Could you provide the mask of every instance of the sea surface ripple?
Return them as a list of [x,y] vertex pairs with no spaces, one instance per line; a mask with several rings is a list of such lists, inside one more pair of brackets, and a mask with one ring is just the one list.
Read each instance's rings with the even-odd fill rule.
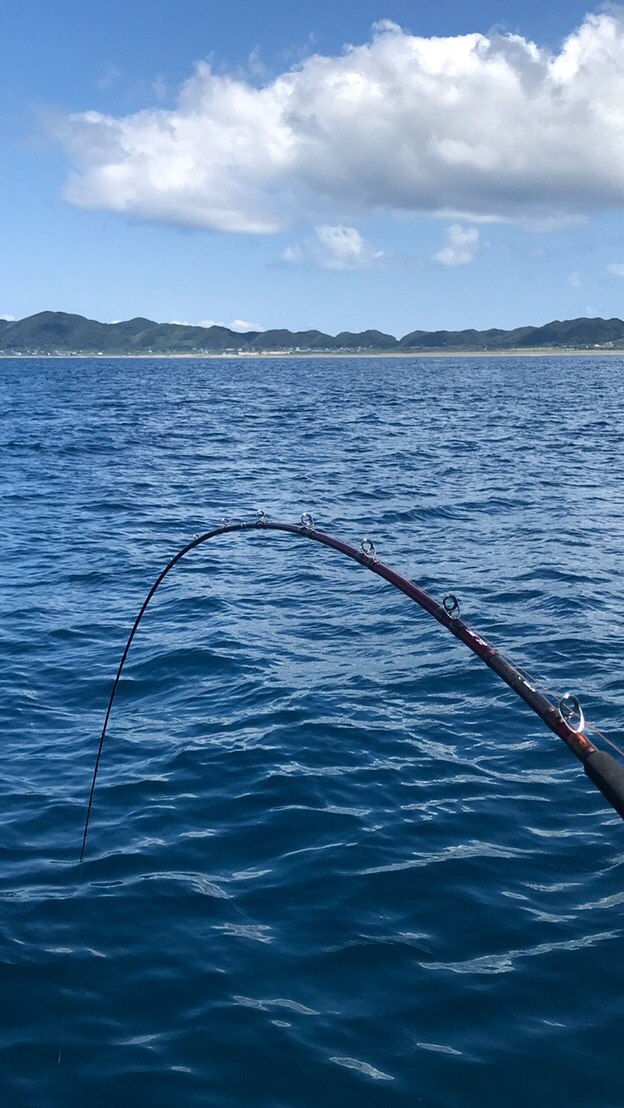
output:
[[290,523],[309,511],[319,527],[356,544],[370,536],[383,560],[439,596],[458,594],[464,617],[553,690],[577,693],[589,718],[620,743],[624,713],[624,359],[589,355],[572,358],[258,359],[4,359],[0,361],[1,643],[0,975],[0,1095],[8,1108],[128,1105],[287,1108],[564,1105],[579,1108],[622,1105],[624,827],[559,741],[466,648],[390,586],[332,551],[289,535],[253,532],[221,537],[184,557],[159,590],[130,651],[105,746],[84,866],[77,863],[89,784],[110,687],[126,636],[147,590],[172,554],[223,517],[253,520],[256,508]]

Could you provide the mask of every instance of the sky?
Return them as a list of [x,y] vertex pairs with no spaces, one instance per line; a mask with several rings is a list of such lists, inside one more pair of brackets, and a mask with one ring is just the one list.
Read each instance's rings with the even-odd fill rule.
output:
[[314,0],[2,0],[0,50],[0,317],[21,318],[45,310],[73,312],[106,322],[142,316],[161,322],[220,323],[237,329],[316,328],[331,334],[374,328],[399,337],[415,329],[504,328],[583,316],[624,317],[624,5],[534,0]]

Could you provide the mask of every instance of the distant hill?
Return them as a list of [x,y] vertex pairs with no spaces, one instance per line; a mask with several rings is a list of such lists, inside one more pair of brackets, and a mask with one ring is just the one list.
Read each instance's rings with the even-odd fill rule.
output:
[[363,349],[378,350],[394,350],[398,345],[397,339],[390,335],[374,330],[368,330],[362,333],[340,332],[334,340],[338,348],[346,350],[359,350]]
[[266,351],[292,349],[302,350],[331,349],[335,341],[330,337],[317,330],[311,330],[303,332],[291,332],[285,329],[269,330],[258,335],[251,343],[253,349],[259,351]]
[[427,332],[416,331],[403,337],[398,343],[399,349],[417,351],[446,349],[450,351],[516,350],[540,348],[561,348],[584,349],[596,347],[624,347],[624,322],[618,319],[581,318],[567,321],[554,321],[540,327],[526,326],[507,331],[501,329]]
[[144,318],[106,324],[73,314],[45,311],[21,320],[0,320],[0,354],[42,355],[55,354],[100,354],[107,355],[174,354],[349,352],[363,353],[392,352],[469,352],[541,349],[624,349],[624,323],[621,319],[582,318],[565,321],[553,321],[541,327],[526,326],[511,330],[413,331],[399,339],[375,330],[353,333],[344,331],[333,337],[314,329],[296,333],[286,329],[240,333],[215,325],[207,328],[180,324],[160,324]]

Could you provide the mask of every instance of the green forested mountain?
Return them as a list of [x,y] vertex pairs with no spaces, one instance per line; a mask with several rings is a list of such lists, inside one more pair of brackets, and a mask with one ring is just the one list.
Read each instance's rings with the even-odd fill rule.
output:
[[565,321],[555,321],[539,327],[527,326],[511,330],[413,331],[399,340],[374,329],[359,333],[343,332],[333,337],[316,330],[295,332],[285,329],[239,333],[220,326],[202,327],[177,324],[160,324],[141,317],[118,323],[105,324],[67,313],[45,311],[18,321],[0,320],[0,354],[107,354],[111,355],[294,352],[318,351],[371,352],[451,352],[523,350],[545,348],[564,349],[624,349],[624,322],[619,319],[582,318]]

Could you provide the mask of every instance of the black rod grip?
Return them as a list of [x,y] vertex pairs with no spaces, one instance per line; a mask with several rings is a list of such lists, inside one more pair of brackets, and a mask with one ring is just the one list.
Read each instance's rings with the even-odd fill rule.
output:
[[594,750],[586,759],[584,763],[585,772],[617,812],[624,820],[624,765],[618,762],[608,753],[602,750]]

